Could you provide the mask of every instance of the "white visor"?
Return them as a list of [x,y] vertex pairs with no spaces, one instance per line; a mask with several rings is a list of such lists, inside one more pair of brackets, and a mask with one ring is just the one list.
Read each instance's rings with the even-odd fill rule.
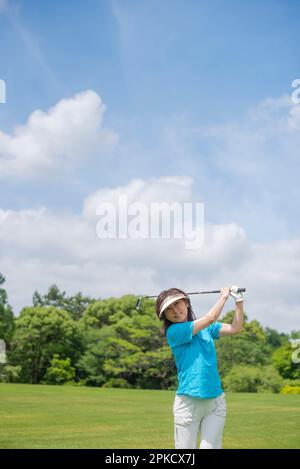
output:
[[173,302],[180,300],[178,299],[187,299],[187,296],[182,294],[174,294],[170,296],[168,296],[166,297],[161,306],[159,316],[160,318],[162,314]]

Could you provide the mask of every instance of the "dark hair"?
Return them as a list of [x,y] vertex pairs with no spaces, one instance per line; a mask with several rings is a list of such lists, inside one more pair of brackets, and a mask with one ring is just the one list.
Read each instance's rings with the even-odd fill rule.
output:
[[186,296],[187,306],[188,312],[187,321],[192,321],[196,319],[194,312],[193,312],[191,304],[190,299],[186,293],[182,290],[177,288],[171,288],[161,292],[157,298],[155,306],[156,312],[157,315],[160,320],[163,321],[163,326],[161,330],[161,334],[165,336],[166,336],[167,329],[174,323],[168,320],[166,317],[164,311],[161,316],[160,318],[159,316],[160,308],[162,304],[166,297],[175,294],[183,294]]

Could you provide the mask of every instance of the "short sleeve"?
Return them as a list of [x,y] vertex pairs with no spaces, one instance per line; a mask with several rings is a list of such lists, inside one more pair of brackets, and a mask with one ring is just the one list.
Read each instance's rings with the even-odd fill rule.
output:
[[208,329],[213,339],[219,339],[220,337],[220,330],[222,326],[222,323],[220,322],[215,322],[209,326]]
[[193,337],[193,322],[189,321],[187,322],[174,324],[168,328],[167,333],[167,337],[168,343],[170,347],[175,347],[183,345],[191,342]]

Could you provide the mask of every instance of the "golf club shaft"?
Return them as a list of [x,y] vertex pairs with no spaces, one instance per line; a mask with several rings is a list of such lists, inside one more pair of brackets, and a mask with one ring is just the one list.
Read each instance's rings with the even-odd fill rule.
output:
[[[210,290],[210,291],[192,292],[187,292],[187,295],[200,294],[204,294],[219,293],[222,291],[220,290]],[[246,288],[238,288],[237,292],[245,292],[246,290]],[[158,296],[159,295],[153,295],[149,296],[145,296],[142,298],[154,298]]]
[[[141,302],[143,298],[155,298],[159,296],[157,295],[150,295],[146,296],[139,296],[136,305],[136,309],[139,310],[141,306]],[[222,291],[220,290],[209,290],[211,291],[193,292],[187,292],[187,295],[204,294],[216,293],[220,293]],[[237,292],[245,292],[246,290],[246,288],[238,288]]]

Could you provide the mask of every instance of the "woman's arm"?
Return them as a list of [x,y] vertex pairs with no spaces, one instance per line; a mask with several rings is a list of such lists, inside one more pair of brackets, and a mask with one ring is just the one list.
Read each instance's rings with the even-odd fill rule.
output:
[[207,327],[216,321],[220,315],[225,304],[229,296],[229,291],[231,290],[227,287],[221,289],[221,296],[218,301],[205,316],[194,321],[193,331],[193,335],[195,335],[201,330]]
[[219,335],[222,336],[226,336],[235,335],[241,332],[243,325],[243,301],[238,301],[240,302],[236,302],[235,314],[233,319],[232,324],[222,324]]

